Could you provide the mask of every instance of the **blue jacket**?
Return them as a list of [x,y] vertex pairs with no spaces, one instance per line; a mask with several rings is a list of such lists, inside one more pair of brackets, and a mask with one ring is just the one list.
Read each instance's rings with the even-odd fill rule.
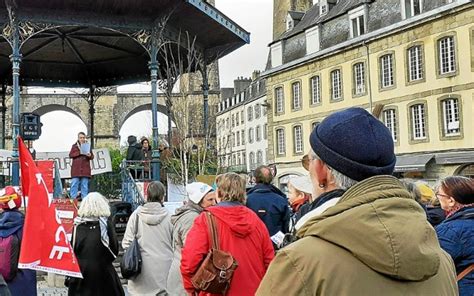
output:
[[[457,274],[459,274],[469,266],[474,263],[474,207],[467,207],[458,211],[436,227],[437,232],[441,247],[450,254],[454,261]],[[468,295],[470,296],[474,295],[474,272],[472,272],[465,276],[459,283],[459,288],[460,296]]]
[[247,192],[247,207],[255,212],[265,224],[271,237],[279,231],[287,233],[291,214],[287,199],[285,195],[279,189],[272,185],[262,184],[258,184]]
[[[15,278],[11,281],[7,283],[8,287],[12,296],[37,296],[36,277],[36,272],[32,270],[24,269],[19,269],[17,274]],[[14,234],[22,237],[23,226],[24,220],[24,215],[17,210],[7,210],[0,214],[0,237],[7,237]]]

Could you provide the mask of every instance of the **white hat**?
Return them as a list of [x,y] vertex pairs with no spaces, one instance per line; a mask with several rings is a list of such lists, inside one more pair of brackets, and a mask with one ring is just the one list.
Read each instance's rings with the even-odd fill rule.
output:
[[311,178],[310,180],[309,176],[297,176],[299,177],[294,177],[289,180],[289,182],[293,187],[299,191],[310,194],[312,194],[313,187],[312,185]]
[[186,189],[189,199],[193,202],[197,204],[199,204],[205,195],[211,191],[213,191],[212,187],[204,183],[200,182],[194,182],[187,185],[186,184]]

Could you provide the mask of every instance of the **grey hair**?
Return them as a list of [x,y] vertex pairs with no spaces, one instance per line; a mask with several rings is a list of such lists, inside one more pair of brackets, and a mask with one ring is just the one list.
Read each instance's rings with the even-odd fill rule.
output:
[[[325,163],[334,178],[337,187],[341,189],[346,190],[348,189],[357,183],[358,182],[354,180],[347,176],[346,176],[330,166],[326,163]],[[317,154],[311,149],[310,148],[310,152],[312,159],[316,159],[321,160]]]
[[78,212],[78,216],[85,218],[91,218],[108,217],[111,215],[109,203],[104,196],[97,192],[91,192],[84,198],[80,205]]
[[159,181],[153,181],[148,185],[147,190],[147,202],[163,202],[165,194],[165,188],[163,184]]

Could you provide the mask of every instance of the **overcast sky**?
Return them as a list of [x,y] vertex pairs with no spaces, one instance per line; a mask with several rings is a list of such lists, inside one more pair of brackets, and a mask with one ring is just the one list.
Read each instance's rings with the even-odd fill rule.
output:
[[[219,61],[220,81],[220,87],[232,87],[234,79],[239,76],[250,77],[254,70],[264,70],[267,61],[268,47],[272,37],[272,14],[273,0],[216,0],[216,6],[219,10],[232,19],[244,29],[250,32],[250,44],[245,45],[223,58]],[[79,131],[87,131],[86,126],[79,118],[65,111],[55,111],[46,114],[41,117],[43,125],[41,138],[34,145],[36,150],[48,152],[57,151],[68,151],[74,142]],[[151,135],[151,111],[142,111],[132,116],[125,122],[120,131],[122,145],[128,135],[134,135],[138,137]],[[118,92],[148,91],[149,85],[144,84],[140,85],[132,85],[119,87]],[[159,133],[167,133],[167,120],[165,115],[159,113],[158,119],[159,127]],[[59,89],[40,90],[36,88],[36,92],[65,92]]]

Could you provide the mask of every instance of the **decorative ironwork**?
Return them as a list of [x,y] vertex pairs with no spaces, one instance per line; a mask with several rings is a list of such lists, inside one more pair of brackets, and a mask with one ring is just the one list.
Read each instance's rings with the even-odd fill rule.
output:
[[152,33],[148,30],[147,30],[144,29],[137,32],[131,34],[130,36],[145,47],[148,48],[149,46],[152,35]]

